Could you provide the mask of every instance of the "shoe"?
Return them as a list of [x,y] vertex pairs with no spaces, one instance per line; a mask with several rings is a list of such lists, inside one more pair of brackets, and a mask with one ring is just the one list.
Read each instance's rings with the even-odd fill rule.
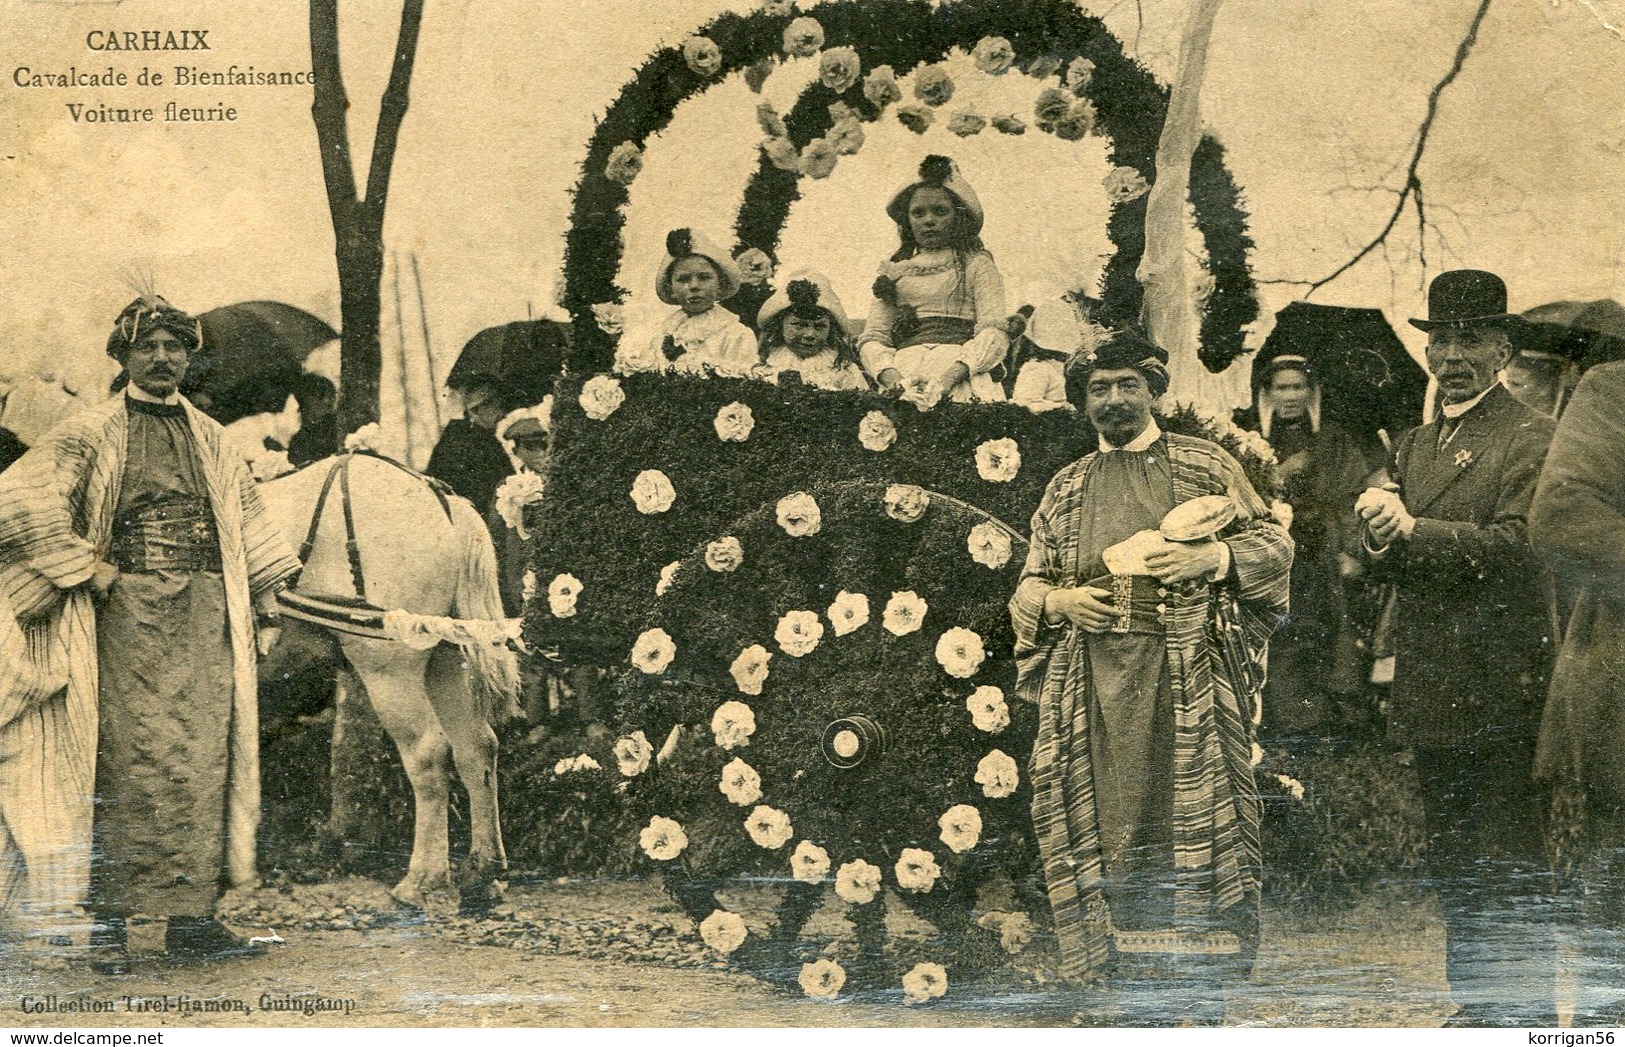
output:
[[255,942],[234,933],[217,920],[211,918],[171,917],[168,921],[165,938],[166,951],[170,962],[177,965],[189,965],[234,958],[261,955],[267,951],[264,943]]
[[95,914],[90,935],[88,955],[90,969],[97,974],[112,976],[121,976],[130,973],[131,965],[127,949],[127,928],[123,915],[105,914]]

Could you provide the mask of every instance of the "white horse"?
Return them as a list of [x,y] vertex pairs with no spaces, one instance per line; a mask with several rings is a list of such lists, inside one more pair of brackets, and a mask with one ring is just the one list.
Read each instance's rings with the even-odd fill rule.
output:
[[[518,686],[517,659],[512,649],[488,642],[442,643],[431,648],[334,629],[343,657],[361,683],[382,724],[398,748],[415,797],[414,843],[407,872],[391,893],[402,903],[422,907],[424,893],[451,886],[448,852],[448,755],[454,763],[470,800],[471,843],[469,859],[457,879],[465,911],[487,908],[496,897],[496,882],[505,866],[497,797],[497,742],[492,722],[513,708]],[[296,587],[298,593],[355,597],[359,595],[346,540],[351,526],[366,601],[379,609],[493,624],[503,618],[493,543],[484,522],[468,501],[452,495],[442,500],[422,477],[371,455],[350,457],[348,484],[333,483],[326,499],[320,494],[338,460],[328,459],[258,487],[269,514],[294,549],[306,542],[319,499],[322,514]],[[275,651],[265,668],[280,671]]]

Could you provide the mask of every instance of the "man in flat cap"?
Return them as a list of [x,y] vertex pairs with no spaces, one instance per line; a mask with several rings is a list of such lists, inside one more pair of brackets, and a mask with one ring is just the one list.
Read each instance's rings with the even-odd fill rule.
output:
[[67,687],[20,711],[0,736],[5,783],[26,782],[33,796],[0,794],[9,867],[23,867],[34,900],[71,907],[89,896],[93,912],[92,963],[105,974],[126,971],[125,920],[131,913],[168,917],[166,944],[173,960],[199,960],[245,952],[248,945],[213,918],[223,884],[252,881],[258,808],[256,654],[268,651],[277,634],[275,591],[299,566],[270,522],[240,459],[225,448],[222,429],[177,392],[203,336],[198,321],[154,296],[143,296],[120,313],[106,347],[129,379],[124,392],[59,424],[0,478],[0,590],[35,647],[55,649],[66,668]]
[[1506,286],[1491,272],[1463,270],[1441,273],[1429,288],[1429,317],[1409,321],[1428,334],[1427,365],[1436,381],[1440,416],[1400,438],[1389,489],[1368,489],[1357,503],[1376,570],[1396,583],[1395,674],[1390,697],[1390,740],[1414,748],[1428,838],[1426,865],[1439,893],[1446,931],[1446,968],[1459,1025],[1539,1025],[1554,1020],[1550,929],[1541,912],[1550,899],[1543,861],[1543,805],[1532,782],[1534,747],[1552,647],[1543,580],[1527,539],[1527,515],[1553,429],[1552,420],[1520,404],[1496,380],[1512,353]]
[[[1223,986],[1247,978],[1257,945],[1260,860],[1258,849],[1259,801],[1250,764],[1260,665],[1267,636],[1286,612],[1293,544],[1227,451],[1209,441],[1164,433],[1153,416],[1152,403],[1168,389],[1167,353],[1132,330],[1122,330],[1069,364],[1067,388],[1098,433],[1098,448],[1056,474],[1032,520],[1030,553],[1011,606],[1019,665],[1018,694],[1040,706],[1040,725],[1033,756],[1033,812],[1066,978],[1087,982],[1108,978],[1118,989],[1113,1020],[1131,1024],[1215,1023],[1223,1019]],[[1194,503],[1208,512],[1190,528],[1164,528],[1170,510]],[[1143,1012],[1127,1001],[1135,983],[1149,987]]]

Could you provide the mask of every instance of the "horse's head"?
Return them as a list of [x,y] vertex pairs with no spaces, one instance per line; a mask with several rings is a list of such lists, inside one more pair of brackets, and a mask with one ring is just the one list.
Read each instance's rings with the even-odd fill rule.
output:
[[51,372],[0,376],[0,426],[11,431],[23,443],[30,446],[82,403],[77,394]]

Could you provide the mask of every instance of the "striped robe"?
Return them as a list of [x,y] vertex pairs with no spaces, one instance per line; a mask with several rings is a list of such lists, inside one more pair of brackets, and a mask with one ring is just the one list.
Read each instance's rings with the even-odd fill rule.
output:
[[[125,396],[119,396],[73,416],[54,429],[0,477],[0,599],[26,620],[25,641],[48,664],[66,666],[67,687],[41,699],[20,675],[0,674],[0,907],[19,906],[25,914],[62,914],[83,904],[88,895],[98,721],[97,613],[85,584],[108,549],[125,466],[128,420]],[[299,564],[269,521],[241,459],[225,447],[222,427],[186,403],[186,419],[196,441],[220,538],[234,676],[227,798],[226,872],[234,886],[252,882],[255,876],[255,838],[259,817],[257,685],[252,600],[296,572]]]
[[[1040,707],[1040,724],[1032,756],[1033,816],[1061,949],[1063,975],[1081,979],[1098,972],[1110,957],[1114,933],[1102,886],[1104,875],[1090,759],[1088,632],[1043,623],[1043,601],[1050,589],[1084,583],[1078,519],[1092,493],[1083,482],[1096,455],[1091,454],[1061,470],[1051,482],[1034,517],[1028,561],[1011,604],[1018,662],[1017,695]],[[1173,804],[1168,814],[1174,846],[1174,914],[1181,927],[1163,936],[1165,952],[1250,952],[1246,940],[1232,948],[1211,932],[1216,927],[1255,926],[1260,880],[1259,801],[1250,764],[1257,697],[1232,682],[1209,630],[1211,586],[1185,596],[1169,593],[1166,620],[1167,667],[1174,705]],[[1238,519],[1221,536],[1231,551],[1232,577],[1218,588],[1239,603],[1248,649],[1261,667],[1267,638],[1286,613],[1293,544],[1227,452],[1208,441],[1167,433],[1175,505],[1203,495],[1226,494],[1238,505]]]

